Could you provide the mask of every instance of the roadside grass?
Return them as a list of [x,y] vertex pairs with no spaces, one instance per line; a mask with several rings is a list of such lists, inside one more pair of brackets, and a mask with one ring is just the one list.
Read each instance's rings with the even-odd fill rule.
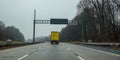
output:
[[3,45],[7,42],[5,41],[0,40],[0,45]]
[[4,41],[0,40],[0,50],[3,50],[13,48],[25,46],[35,44],[40,44],[38,43],[28,43],[16,41]]
[[17,44],[23,44],[23,42],[16,41],[12,41],[11,43],[12,45]]
[[18,47],[24,45],[24,43],[23,42],[15,41],[8,41],[10,42],[6,41],[0,40],[0,50],[8,49]]
[[4,45],[9,44],[13,45],[16,44],[23,44],[23,42],[16,41],[12,41],[8,42],[9,41],[4,41],[0,40],[0,45]]

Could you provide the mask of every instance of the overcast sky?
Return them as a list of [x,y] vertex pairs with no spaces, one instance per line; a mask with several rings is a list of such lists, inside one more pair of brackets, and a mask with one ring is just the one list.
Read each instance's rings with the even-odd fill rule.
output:
[[[18,28],[24,35],[26,39],[31,38],[32,38],[33,26],[33,12],[35,8],[37,11],[37,19],[42,19],[46,20],[44,19],[49,20],[51,18],[68,18],[69,20],[73,19],[76,14],[76,10],[77,12],[76,8],[77,4],[79,1],[80,0],[0,0],[0,20],[2,20],[6,25],[7,26],[9,25],[10,26],[12,25]],[[40,25],[36,25],[36,37],[42,36],[46,36],[50,34],[51,31],[59,31],[64,27],[66,26],[64,25],[49,25],[51,24],[44,25],[38,24]]]

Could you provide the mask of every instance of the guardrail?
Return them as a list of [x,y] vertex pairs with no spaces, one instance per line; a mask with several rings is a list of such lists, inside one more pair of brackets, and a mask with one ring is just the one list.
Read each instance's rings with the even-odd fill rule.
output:
[[87,42],[79,42],[75,44],[83,44],[92,45],[105,46],[110,46],[119,47],[120,45],[120,43],[99,43]]

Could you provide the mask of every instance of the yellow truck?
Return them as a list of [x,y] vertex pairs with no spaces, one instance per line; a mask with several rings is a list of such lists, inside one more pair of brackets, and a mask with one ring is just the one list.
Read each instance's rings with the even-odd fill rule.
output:
[[51,44],[53,44],[54,43],[59,44],[59,32],[57,31],[52,31],[51,34]]

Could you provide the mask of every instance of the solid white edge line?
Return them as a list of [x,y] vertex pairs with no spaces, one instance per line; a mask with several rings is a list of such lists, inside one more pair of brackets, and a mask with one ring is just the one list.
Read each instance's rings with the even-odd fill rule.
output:
[[[87,47],[80,46],[80,47],[86,48],[91,50],[100,52],[108,54],[115,56],[120,56],[119,54],[109,52],[100,50],[95,49]],[[76,45],[75,44],[75,46],[76,46]]]
[[29,55],[25,55],[21,57],[16,60],[21,60]]
[[84,60],[82,57],[78,56],[76,57],[80,59],[80,60]]
[[84,47],[95,51],[96,51],[108,54],[116,56],[120,56],[119,54],[117,54],[113,53],[100,50],[90,48],[86,47]]

